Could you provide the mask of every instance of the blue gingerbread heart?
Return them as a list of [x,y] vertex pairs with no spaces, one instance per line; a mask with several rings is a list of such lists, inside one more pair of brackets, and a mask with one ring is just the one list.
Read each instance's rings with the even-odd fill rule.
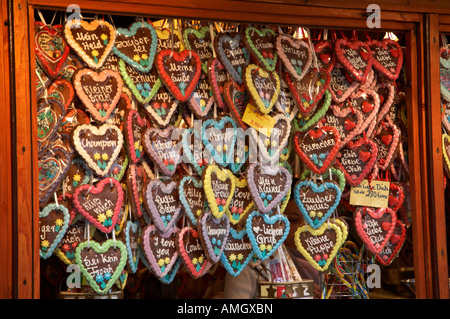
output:
[[[138,249],[136,250],[136,254],[133,254],[131,244],[130,230],[131,231],[135,233],[140,233],[140,226],[139,222],[135,222],[127,221],[127,222],[124,232],[125,230],[125,241],[128,258],[128,264],[132,273],[136,273],[138,265],[140,258],[141,250],[139,249],[139,245],[136,243],[138,245]],[[134,258],[135,255],[135,260]]]
[[[214,160],[216,164],[226,167],[230,163],[234,163],[233,158],[234,146],[236,142],[236,132],[237,126],[234,120],[228,116],[224,116],[219,119],[209,119],[203,122],[201,133],[202,135],[202,140],[205,147]],[[231,124],[230,125],[226,127],[227,124]]]
[[[246,250],[245,247],[246,246],[245,239],[249,240],[248,239],[246,229],[239,231],[235,230],[234,228],[230,228],[230,232],[228,241],[226,246],[220,258],[222,264],[229,274],[233,276],[238,276],[243,270],[250,262],[254,255],[253,249],[249,252],[247,256],[244,255]],[[238,243],[237,248],[233,244],[234,242]],[[252,244],[248,242],[250,245]]]

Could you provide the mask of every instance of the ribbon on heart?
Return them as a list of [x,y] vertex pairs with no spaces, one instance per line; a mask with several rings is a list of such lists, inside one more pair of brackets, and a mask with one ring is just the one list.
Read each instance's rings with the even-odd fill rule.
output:
[[42,259],[46,259],[53,255],[53,253],[59,245],[65,234],[68,228],[70,220],[70,214],[68,209],[65,205],[61,205],[54,203],[52,203],[45,206],[39,213],[39,217],[40,247],[39,254]]
[[167,49],[158,53],[155,66],[161,79],[171,94],[178,100],[185,103],[190,97],[196,86],[200,78],[202,70],[200,58],[197,53],[191,50],[183,50],[180,54],[172,50]]
[[[75,262],[79,267],[82,274],[89,284],[92,289],[99,294],[106,295],[119,278],[126,265],[128,259],[126,246],[121,240],[108,239],[102,243],[99,243],[93,240],[85,241],[79,244],[75,251]],[[92,267],[92,263],[95,263],[97,267]]]
[[311,129],[305,133],[297,132],[294,136],[294,150],[313,173],[318,174],[324,173],[334,161],[340,146],[341,141],[339,133],[334,127],[328,126],[323,126],[321,127]]
[[389,240],[386,244],[382,251],[377,255],[376,254],[376,259],[381,265],[386,266],[390,265],[393,261],[398,255],[405,242],[406,238],[406,227],[404,223],[397,219],[397,221],[393,232]]
[[314,182],[309,180],[301,180],[295,185],[294,192],[294,198],[297,205],[305,220],[311,228],[318,229],[328,219],[335,210],[339,204],[342,192],[337,184],[331,181],[325,182],[318,185]]
[[270,213],[276,206],[280,204],[289,191],[292,183],[292,178],[288,169],[281,166],[274,166],[262,163],[251,163],[247,169],[246,174],[248,186],[257,210],[263,213]]
[[178,251],[176,247],[176,238],[179,228],[175,227],[169,232],[165,234],[161,234],[155,226],[156,225],[147,225],[142,232],[142,241],[143,251],[148,262],[148,267],[157,278],[167,278],[176,265],[179,258]]
[[116,29],[109,23],[107,21],[95,19],[90,22],[80,19],[67,20],[67,21],[64,27],[64,34],[69,45],[86,64],[92,69],[97,70],[101,68],[105,62],[107,57],[111,52],[115,42],[116,36]]
[[221,218],[225,213],[229,206],[233,196],[236,185],[235,176],[227,169],[219,167],[218,165],[212,164],[208,165],[203,174],[203,187],[209,207],[214,217]]
[[222,254],[220,258],[221,263],[230,275],[234,277],[238,276],[243,270],[250,262],[253,258],[254,254],[251,243],[247,235],[246,228],[239,231],[233,228],[230,228],[230,233],[228,241]]
[[312,59],[312,51],[310,46],[307,42],[302,39],[296,39],[286,34],[279,34],[276,39],[276,49],[281,61],[286,69],[295,80],[300,81],[307,72],[311,65]]
[[329,266],[336,256],[340,248],[343,244],[345,240],[343,237],[342,228],[334,222],[329,222],[320,226],[319,228],[315,229],[309,225],[299,226],[294,235],[294,240],[297,249],[314,268],[324,273],[329,267]]
[[358,207],[354,213],[354,220],[357,233],[360,238],[371,252],[377,255],[382,251],[393,233],[397,219],[396,214],[391,208],[382,208]]
[[278,249],[288,236],[290,229],[290,223],[288,219],[285,215],[281,214],[268,215],[254,210],[248,217],[246,223],[246,232],[253,248],[254,255],[262,261],[266,260]]
[[181,204],[179,200],[177,184],[175,181],[164,182],[160,180],[150,180],[144,185],[143,192],[144,203],[150,213],[151,218],[154,224],[161,233],[164,234],[171,231],[174,226],[175,226],[181,215]]
[[62,26],[58,25],[48,26],[39,21],[35,21],[35,51],[37,62],[42,67],[44,72],[51,78],[56,78],[59,74],[65,63],[70,52],[70,48],[67,44],[66,41],[62,35]]
[[156,53],[157,45],[158,44],[156,31],[150,23],[143,21],[136,21],[130,25],[128,29],[122,28],[116,28],[116,37],[112,52],[119,57],[119,58],[139,71],[144,73],[149,72],[152,68]]
[[121,183],[113,178],[108,177],[101,180],[94,185],[87,184],[77,187],[73,195],[73,202],[76,209],[83,216],[99,230],[104,233],[108,234],[114,231],[124,200],[124,192]]
[[210,262],[206,258],[197,230],[191,227],[185,227],[180,229],[177,233],[176,241],[176,245],[179,255],[189,274],[195,279],[199,278],[207,272],[211,266]]
[[192,175],[188,175],[183,177],[180,181],[178,186],[179,196],[180,201],[183,207],[185,213],[194,227],[198,226],[197,225],[197,219],[207,206],[206,196],[203,189],[203,181],[199,177]]
[[227,242],[229,234],[230,228],[230,222],[227,216],[224,215],[220,218],[216,218],[209,212],[204,212],[198,219],[197,226],[197,230],[205,253],[208,260],[211,264],[215,264],[219,261]]

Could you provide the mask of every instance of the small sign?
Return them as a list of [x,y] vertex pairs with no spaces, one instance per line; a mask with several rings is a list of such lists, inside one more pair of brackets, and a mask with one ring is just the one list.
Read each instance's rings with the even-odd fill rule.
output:
[[242,118],[243,122],[249,125],[268,137],[270,137],[273,128],[275,124],[275,119],[268,115],[264,115],[259,112],[256,107],[250,104],[247,104],[244,114]]
[[390,182],[386,181],[376,181],[374,180],[369,183],[367,179],[364,179],[361,184],[357,186],[351,187],[350,200],[350,205],[357,206],[364,206],[382,208],[388,208],[388,203],[390,188]]

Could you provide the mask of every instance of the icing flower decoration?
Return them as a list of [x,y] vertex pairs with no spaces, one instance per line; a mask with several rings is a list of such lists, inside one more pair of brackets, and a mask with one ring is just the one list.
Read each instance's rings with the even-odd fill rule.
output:
[[239,260],[243,260],[244,257],[242,253],[239,253],[237,259]]
[[99,273],[99,274],[96,275],[96,281],[100,283],[101,282],[103,282],[103,275]]
[[108,160],[109,157],[107,153],[103,153],[102,155],[102,159],[104,160]]
[[139,62],[141,58],[139,58],[141,57],[137,54],[133,56],[133,60],[136,62]]
[[260,244],[259,249],[260,247],[260,251],[262,251],[266,250],[266,245],[264,244]]
[[73,177],[73,181],[78,182],[80,182],[81,178],[81,177],[79,174],[75,174]]
[[148,59],[148,55],[145,53],[144,52],[141,56],[141,57],[143,60],[147,60]]
[[159,259],[158,262],[158,266],[162,267],[162,265],[163,267],[165,263],[163,259]]
[[106,218],[105,214],[100,214],[97,216],[97,220],[101,223],[103,223],[106,219]]
[[48,240],[43,240],[41,243],[41,245],[44,250],[48,248],[50,243],[49,242]]
[[101,157],[99,153],[94,153],[93,157],[95,160],[99,160]]
[[235,254],[231,254],[229,257],[229,260],[232,261],[236,260],[236,255]]
[[113,216],[113,211],[110,209],[109,208],[106,212],[106,216],[109,218]]

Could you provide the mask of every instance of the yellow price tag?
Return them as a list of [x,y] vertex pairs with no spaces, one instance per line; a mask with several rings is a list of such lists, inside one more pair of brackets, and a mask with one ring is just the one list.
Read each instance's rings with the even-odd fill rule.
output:
[[242,120],[244,122],[268,137],[270,137],[273,128],[275,124],[275,119],[268,115],[264,115],[259,112],[257,108],[250,104],[247,104]]
[[351,187],[350,200],[350,205],[357,206],[365,206],[381,208],[388,208],[388,203],[390,188],[390,182],[386,181],[371,181],[369,187],[369,183],[367,179],[365,179],[357,186]]

